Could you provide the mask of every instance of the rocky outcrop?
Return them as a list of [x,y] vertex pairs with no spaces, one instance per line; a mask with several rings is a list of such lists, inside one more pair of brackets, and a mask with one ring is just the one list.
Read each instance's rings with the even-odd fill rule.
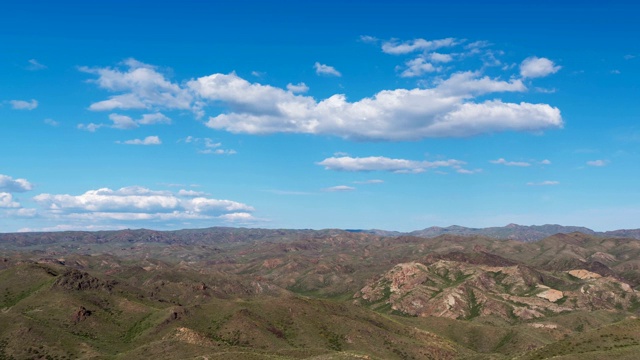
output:
[[68,290],[74,290],[78,291],[89,290],[104,290],[111,291],[117,283],[116,281],[104,281],[90,275],[90,274],[75,269],[71,269],[62,275],[55,281],[54,286]]
[[536,294],[537,297],[545,299],[551,302],[555,302],[563,298],[564,296],[563,292],[561,291],[545,287],[543,287],[547,289],[546,290],[540,293]]
[[84,320],[92,314],[91,310],[87,310],[84,306],[80,306],[79,309],[74,312],[73,319],[74,323],[78,323]]
[[[572,277],[562,273],[554,274],[535,270],[526,266],[484,255],[470,257],[459,253],[440,255],[428,257],[432,262],[428,264],[414,262],[398,264],[377,279],[372,280],[353,297],[356,303],[380,310],[388,309],[412,316],[433,316],[457,319],[468,319],[485,316],[496,316],[508,320],[516,318],[525,320],[544,317],[548,314],[575,310],[620,309],[628,307],[634,296],[627,296],[636,292],[628,285],[613,277],[605,277],[584,269],[567,271]],[[490,266],[485,263],[496,265],[502,263],[509,266]]]
[[577,270],[572,270],[568,271],[569,274],[579,279],[585,280],[588,279],[595,279],[603,277],[599,274],[591,272],[587,270],[581,269]]

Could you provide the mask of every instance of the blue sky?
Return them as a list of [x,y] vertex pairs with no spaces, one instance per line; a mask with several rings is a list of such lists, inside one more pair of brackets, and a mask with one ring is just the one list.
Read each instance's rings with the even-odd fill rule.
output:
[[582,225],[598,230],[640,227],[639,105],[640,29],[637,6],[621,2],[512,2],[325,1],[321,3],[236,1],[228,4],[159,1],[61,2],[20,1],[3,4],[0,23],[0,231],[91,230],[130,228],[176,229],[224,225],[278,228],[376,228],[407,231],[436,225],[501,226],[509,223]]

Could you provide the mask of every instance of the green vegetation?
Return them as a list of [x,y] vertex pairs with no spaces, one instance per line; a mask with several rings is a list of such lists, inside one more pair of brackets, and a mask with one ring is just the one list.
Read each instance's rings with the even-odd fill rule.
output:
[[[0,359],[178,359],[362,359],[545,359],[555,357],[565,359],[634,358],[640,350],[640,323],[631,317],[640,311],[640,299],[624,285],[639,286],[632,279],[640,279],[628,257],[640,256],[640,240],[603,241],[590,235],[571,234],[530,243],[474,237],[446,236],[430,239],[409,237],[391,238],[336,230],[310,231],[243,229],[215,229],[164,233],[143,230],[97,233],[17,234],[10,244],[0,242],[0,249],[11,248],[0,261]],[[580,279],[566,273],[577,263],[586,270],[617,274],[596,279]],[[580,262],[596,252],[609,254],[617,260],[606,265]],[[563,292],[562,297],[553,301],[538,296],[549,288]]]

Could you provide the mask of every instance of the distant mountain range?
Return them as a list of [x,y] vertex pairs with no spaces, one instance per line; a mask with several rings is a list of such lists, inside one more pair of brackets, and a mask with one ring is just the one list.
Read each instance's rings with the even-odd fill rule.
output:
[[455,235],[478,236],[482,236],[500,239],[509,239],[527,242],[537,241],[556,234],[566,234],[576,232],[590,235],[608,237],[640,239],[640,229],[632,229],[601,232],[597,232],[589,228],[577,226],[564,226],[555,224],[535,225],[530,226],[514,224],[509,224],[503,227],[472,228],[455,225],[447,227],[439,227],[435,226],[406,233],[394,231],[376,230],[348,230],[356,232],[364,232],[380,236],[391,236],[393,237],[407,235],[427,238],[431,238],[447,234]]
[[443,235],[477,236],[526,242],[535,242],[556,234],[567,234],[576,232],[599,237],[640,239],[640,229],[631,229],[597,232],[589,228],[576,226],[565,226],[553,224],[525,226],[525,225],[510,224],[503,227],[472,228],[455,225],[447,227],[439,227],[435,226],[410,232],[391,231],[375,229],[366,230],[362,229],[325,229],[321,230],[303,229],[272,229],[250,228],[217,227],[198,229],[189,229],[169,231],[159,231],[146,229],[102,231],[82,231],[11,233],[0,233],[0,242],[10,243],[19,246],[57,242],[61,240],[73,241],[79,243],[103,243],[129,241],[143,241],[150,242],[191,244],[215,240],[215,242],[282,241],[301,237],[310,238],[336,235],[344,233],[359,233],[387,237],[412,236],[426,238],[433,238]]

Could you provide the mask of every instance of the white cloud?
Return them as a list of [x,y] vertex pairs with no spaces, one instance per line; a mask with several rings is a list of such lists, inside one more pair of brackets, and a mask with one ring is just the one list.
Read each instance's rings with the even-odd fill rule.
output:
[[221,148],[223,144],[220,142],[216,142],[209,138],[198,138],[191,136],[189,136],[183,140],[186,143],[202,144],[204,147],[204,149],[198,150],[198,153],[203,154],[228,155],[232,155],[237,153],[237,151],[232,149],[223,149]]
[[199,151],[199,153],[204,154],[226,155],[233,155],[237,153],[237,151],[232,149],[207,149]]
[[479,40],[465,45],[465,49],[477,49],[484,48],[488,47],[492,45],[490,42],[482,40]]
[[159,113],[146,114],[142,115],[141,119],[137,120],[137,123],[142,125],[163,124],[171,124],[172,120],[168,117],[163,114],[158,112]]
[[113,220],[124,221],[147,220],[196,219],[211,219],[224,215],[236,213],[250,213],[254,211],[253,207],[245,204],[229,200],[221,200],[200,196],[194,197],[177,194],[167,191],[155,191],[147,188],[134,186],[114,190],[107,188],[88,191],[81,195],[55,194],[41,194],[34,197],[35,201],[46,209],[49,217],[58,217],[64,219],[91,220]]
[[44,123],[51,126],[56,127],[60,125],[59,122],[56,121],[52,119],[48,118],[46,118],[45,120],[44,118]]
[[134,121],[131,117],[114,113],[109,115],[109,119],[113,122],[112,128],[121,129],[133,129],[138,127],[139,126],[136,121]]
[[35,59],[31,59],[29,60],[28,61],[29,64],[26,68],[27,70],[32,71],[42,70],[47,68],[48,67],[40,63]]
[[616,69],[610,71],[611,74],[615,74],[616,75],[621,74],[621,71]]
[[551,161],[547,159],[545,159],[539,162],[541,163],[539,164],[544,165],[550,165],[551,163]]
[[10,100],[9,102],[12,106],[13,109],[20,110],[32,110],[38,107],[38,101],[34,99],[30,100],[32,101],[16,100]]
[[427,89],[401,89],[381,91],[372,97],[351,103],[342,95],[335,95],[319,102],[311,97],[293,94],[287,91],[266,85],[250,83],[234,74],[216,74],[191,81],[187,85],[205,100],[226,102],[232,112],[210,117],[206,125],[215,129],[222,129],[235,133],[263,134],[280,132],[289,133],[329,134],[346,138],[388,140],[412,140],[430,137],[453,137],[468,136],[501,131],[537,131],[547,128],[560,128],[563,123],[558,109],[545,104],[515,103],[504,103],[499,100],[476,103],[469,101],[476,96],[494,92],[510,92],[527,90],[520,80],[503,81],[481,76],[473,71],[455,74],[435,87]]
[[460,169],[465,162],[453,159],[434,161],[418,161],[402,159],[396,159],[377,156],[373,157],[333,157],[325,159],[317,164],[323,166],[328,170],[356,172],[381,171],[385,171],[397,173],[420,173],[429,169],[433,169],[443,167],[451,167],[455,169]]
[[93,80],[99,87],[112,92],[119,92],[123,94],[112,96],[108,99],[91,104],[89,109],[95,111],[101,111],[119,109],[156,109],[160,108],[175,109],[192,109],[193,96],[186,90],[168,80],[153,66],[138,61],[134,59],[127,59],[122,63],[125,69],[107,67],[103,68],[80,67],[80,71],[96,75],[97,79]]
[[553,61],[546,58],[539,58],[535,56],[524,59],[520,66],[520,73],[523,78],[533,78],[544,77],[549,75],[555,73],[561,69],[561,66],[556,66]]
[[214,142],[212,139],[208,138],[204,138],[204,144],[206,148],[218,148],[222,146],[222,143],[218,142]]
[[[106,90],[126,92],[119,95],[141,102],[144,108],[162,107],[175,109],[190,108],[199,116],[208,103],[224,109],[204,123],[209,127],[236,133],[260,134],[279,133],[301,133],[337,136],[350,139],[399,141],[438,137],[460,137],[506,131],[528,131],[537,132],[551,128],[561,128],[563,124],[559,109],[546,104],[518,103],[506,103],[496,99],[486,99],[488,94],[506,92],[522,92],[527,90],[521,79],[504,80],[484,76],[479,72],[463,72],[455,73],[427,88],[384,90],[366,98],[350,103],[344,94],[337,94],[321,100],[276,87],[250,82],[233,73],[204,76],[179,85],[169,82],[153,67],[131,59],[126,62],[128,71],[109,69],[83,69],[100,75],[95,82]],[[82,129],[93,131],[105,125],[89,124],[77,126]],[[143,118],[134,122],[139,125],[152,120]],[[169,122],[157,116],[153,122]],[[476,99],[480,96],[486,97],[480,102]]]
[[229,222],[239,223],[248,222],[252,222],[256,220],[251,213],[240,212],[236,213],[227,214],[219,216],[219,218]]
[[17,202],[13,201],[13,197],[12,194],[5,192],[0,192],[0,208],[19,208],[20,206],[21,205]]
[[528,182],[527,185],[530,186],[553,186],[561,184],[557,181],[543,181],[541,182]]
[[597,167],[601,167],[606,166],[609,162],[606,160],[594,160],[592,161],[588,161],[586,164],[589,166]]
[[33,218],[39,215],[37,209],[29,208],[14,208],[12,209],[5,210],[5,214],[12,217],[27,218]]
[[24,192],[29,191],[33,189],[33,185],[25,179],[14,179],[11,177],[6,175],[0,174],[0,191],[9,192]]
[[360,41],[364,42],[365,43],[377,43],[378,41],[379,40],[375,37],[366,35],[362,35],[361,37],[360,35]]
[[553,88],[549,88],[535,87],[534,90],[539,93],[550,94],[556,93],[557,91],[557,89]]
[[530,166],[531,164],[527,162],[508,161],[503,158],[500,158],[496,160],[491,160],[490,163],[497,164],[499,164],[507,166],[526,167]]
[[452,61],[453,59],[452,55],[448,54],[443,54],[435,52],[428,54],[428,58],[433,62],[447,63]]
[[627,54],[629,55],[625,55],[623,58],[626,60],[630,60],[636,58],[636,56],[635,55]]
[[455,38],[446,38],[437,40],[430,41],[423,39],[416,39],[400,43],[395,39],[385,42],[381,45],[384,53],[396,55],[405,54],[417,51],[426,51],[433,50],[444,47],[450,47],[458,44]]
[[356,190],[354,187],[343,185],[337,185],[339,186],[335,186],[323,189],[323,191],[328,192],[348,192]]
[[97,130],[102,127],[107,126],[106,124],[100,124],[91,123],[87,124],[78,124],[77,127],[78,129],[87,131],[91,132],[95,132]]
[[287,84],[286,89],[293,93],[306,93],[309,89],[309,87],[303,82],[299,82],[301,83],[295,84],[295,85],[291,83]]
[[208,195],[207,193],[193,190],[188,190],[182,189],[178,191],[178,196],[187,197],[202,197]]
[[166,124],[171,124],[171,119],[160,112],[155,113],[145,114],[144,113],[140,119],[135,120],[129,116],[115,113],[109,114],[109,118],[112,122],[112,125],[91,123],[87,124],[79,124],[77,128],[93,132],[102,127],[108,127],[116,129],[127,130],[138,128],[141,125]]
[[334,67],[316,62],[314,65],[315,71],[316,69],[316,74],[321,75],[333,76],[340,77],[342,76],[342,74],[334,68]]
[[457,169],[456,170],[457,174],[458,173],[467,175],[474,174],[482,172],[482,169],[474,169],[472,170],[461,168]]
[[162,143],[159,137],[157,136],[147,136],[146,138],[142,139],[136,139],[128,140],[121,142],[119,141],[115,142],[121,144],[136,145],[159,145]]
[[402,77],[416,77],[424,75],[426,73],[430,73],[435,72],[440,70],[430,63],[426,62],[423,57],[419,57],[408,61],[404,64],[408,67],[399,75]]

